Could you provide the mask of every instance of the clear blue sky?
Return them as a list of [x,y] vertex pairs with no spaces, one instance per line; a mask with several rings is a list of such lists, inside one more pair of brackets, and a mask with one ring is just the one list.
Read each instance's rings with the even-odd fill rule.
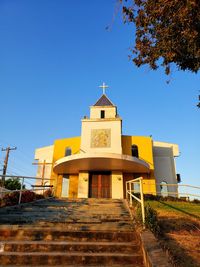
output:
[[[134,39],[134,31],[131,25],[123,25],[121,11],[116,12],[116,0],[78,0],[74,1],[58,0],[0,0],[0,7],[0,111],[0,147],[11,145],[17,146],[17,151],[11,152],[9,169],[9,173],[29,175],[35,175],[35,167],[31,165],[33,161],[35,148],[52,144],[55,139],[80,135],[80,121],[83,116],[89,114],[89,107],[101,96],[101,91],[98,87],[104,80],[110,87],[107,92],[108,96],[118,107],[119,113],[123,119],[123,134],[132,135],[152,135],[154,140],[170,142],[179,144],[181,154],[177,161],[177,172],[181,173],[183,183],[200,185],[200,126],[199,122],[200,112],[196,107],[198,94],[200,89],[200,74],[195,75],[187,72],[180,72],[174,67],[169,85],[163,70],[151,71],[147,66],[139,69],[128,60],[129,49]],[[6,152],[0,152],[0,164],[1,166]],[[107,25],[111,26],[109,31],[105,29]]]

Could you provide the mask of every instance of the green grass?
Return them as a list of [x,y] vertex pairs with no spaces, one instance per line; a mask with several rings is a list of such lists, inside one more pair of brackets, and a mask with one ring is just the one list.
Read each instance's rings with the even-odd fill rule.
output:
[[200,204],[192,203],[188,202],[184,202],[166,201],[152,201],[150,200],[145,202],[150,204],[149,205],[157,211],[159,216],[162,216],[166,214],[171,215],[183,216],[184,214],[195,218],[200,219]]

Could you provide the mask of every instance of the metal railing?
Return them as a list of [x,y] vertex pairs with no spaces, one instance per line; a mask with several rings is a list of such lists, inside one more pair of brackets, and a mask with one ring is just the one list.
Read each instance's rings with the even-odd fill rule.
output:
[[[178,198],[187,198],[188,200],[197,198],[198,199],[200,200],[200,186],[196,186],[185,184],[162,184],[164,183],[157,184],[147,183],[145,181],[144,185],[154,185],[158,188],[156,188],[156,192],[154,191],[148,191],[144,193],[147,194],[154,194],[166,197],[170,196]],[[164,189],[163,191],[161,190]]]
[[[2,175],[0,175],[0,198],[2,198],[6,195],[15,192],[19,192],[19,195],[18,204],[21,204],[22,196],[23,192],[27,191],[43,193],[39,195],[44,195],[45,191],[45,189],[51,189],[51,193],[53,197],[54,195],[54,186],[49,184],[44,184],[48,182],[43,182],[46,181],[52,181],[53,179],[48,178],[44,178],[24,176],[3,175]],[[15,180],[15,179],[19,180],[21,188],[16,190],[9,190],[4,187],[5,183],[7,179]],[[33,184],[27,183],[32,187],[30,188],[25,188],[26,184],[26,180],[32,180],[33,182]],[[36,180],[37,181],[41,180],[41,184],[36,184]]]
[[[134,179],[126,182],[126,199],[129,199],[130,206],[132,206],[133,202],[133,198],[139,202],[141,206],[142,217],[142,221],[144,225],[145,223],[145,212],[144,203],[143,186],[143,178],[141,177]],[[134,186],[135,184],[139,184],[139,190],[134,190]],[[139,198],[133,193],[138,193],[140,194],[140,198]]]
[[[164,197],[171,197],[188,200],[193,200],[195,199],[200,200],[200,186],[196,186],[185,184],[165,184],[161,183],[159,184],[144,182],[142,177],[140,177],[126,182],[126,199],[129,200],[130,206],[134,205],[133,204],[133,199],[137,200],[140,204],[141,205],[142,219],[144,225],[145,223],[145,217],[144,196],[144,188],[143,190],[144,185],[146,186],[145,191],[145,195],[147,194],[156,195]],[[157,186],[156,190],[153,191],[147,190],[147,186]],[[160,190],[164,188],[163,192]],[[140,198],[137,196],[140,195]]]

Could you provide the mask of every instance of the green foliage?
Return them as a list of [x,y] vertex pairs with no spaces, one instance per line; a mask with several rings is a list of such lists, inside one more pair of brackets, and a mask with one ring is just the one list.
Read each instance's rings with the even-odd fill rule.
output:
[[200,7],[199,0],[189,0],[185,1],[177,0],[120,0],[123,6],[124,21],[134,25],[135,29],[134,33],[135,39],[134,47],[131,49],[132,55],[130,56],[134,63],[139,67],[142,65],[147,64],[154,70],[158,68],[159,64],[164,66],[166,74],[170,74],[170,64],[174,63],[182,70],[188,70],[194,72],[198,72],[200,68]]
[[[159,235],[161,232],[160,227],[158,222],[158,218],[156,210],[155,210],[148,204],[146,205],[145,206],[145,226],[156,235]],[[136,218],[141,224],[142,222],[142,214],[141,207],[142,206],[138,205],[136,211]]]
[[176,215],[177,216],[185,216],[185,215],[193,217],[200,219],[200,205],[198,200],[197,202],[191,201],[193,202],[185,201],[153,201],[151,200],[147,202],[152,208],[158,211],[160,216],[162,217],[166,215],[164,214],[168,214],[168,216],[171,212],[172,216],[174,216],[175,213]]
[[[21,183],[19,178],[14,178],[16,179],[12,178],[8,178],[10,179],[6,179],[5,182],[5,188],[9,190],[20,190],[21,188]],[[23,186],[23,190],[25,187],[26,186]]]

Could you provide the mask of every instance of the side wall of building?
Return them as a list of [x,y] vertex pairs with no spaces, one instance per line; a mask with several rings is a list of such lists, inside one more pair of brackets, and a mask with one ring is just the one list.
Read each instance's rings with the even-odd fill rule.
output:
[[[157,193],[159,194],[176,196],[177,190],[177,186],[165,186],[164,184],[173,184],[177,185],[177,181],[176,170],[175,161],[174,157],[179,155],[178,145],[168,143],[160,142],[154,142],[153,146],[153,150],[155,169],[155,174],[157,186]],[[160,185],[162,182],[163,184],[164,185]]]
[[[80,137],[74,137],[72,138],[68,138],[57,140],[55,140],[54,145],[53,159],[53,163],[59,159],[65,156],[66,150],[66,148],[70,148],[71,149],[71,153],[74,154],[80,153]],[[76,175],[70,175],[69,178],[69,197],[75,198],[76,196],[77,198],[78,186],[78,174]],[[62,190],[63,176],[64,175],[58,175],[52,171],[51,176],[53,180],[54,178],[54,185],[56,189],[55,195],[58,197],[61,197]]]
[[[49,146],[48,146],[36,149],[35,151],[35,155],[34,159],[37,160],[37,170],[36,177],[41,178],[41,177],[48,178],[50,179],[51,177],[53,159],[53,155],[54,147],[53,145]],[[36,185],[41,185],[42,181],[43,180],[37,180],[36,183]],[[48,185],[50,184],[50,181],[47,180],[43,182]]]

